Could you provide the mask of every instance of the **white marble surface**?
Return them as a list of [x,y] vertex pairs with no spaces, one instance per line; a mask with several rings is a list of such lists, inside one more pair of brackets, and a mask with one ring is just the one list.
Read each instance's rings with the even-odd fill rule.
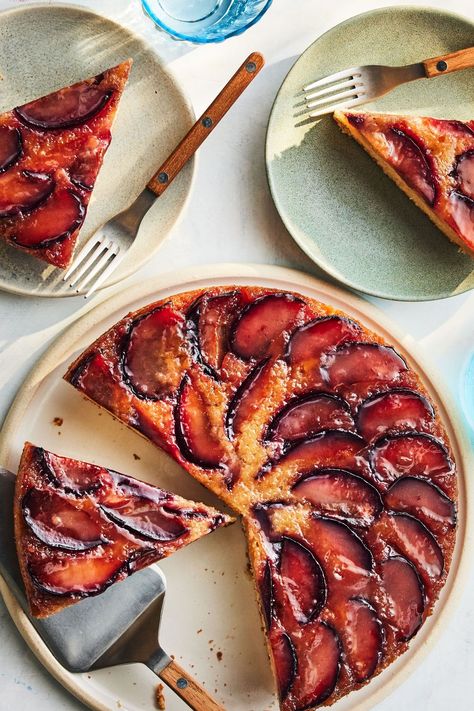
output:
[[[266,182],[263,151],[266,124],[273,97],[295,57],[321,33],[349,16],[385,5],[412,3],[369,0],[341,0],[331,3],[315,0],[276,0],[265,18],[248,32],[223,44],[198,48],[173,43],[156,31],[141,13],[138,0],[85,0],[81,3],[111,16],[146,36],[176,74],[199,114],[247,53],[256,48],[266,54],[267,68],[208,141],[199,156],[194,188],[185,216],[154,259],[129,282],[189,265],[224,262],[274,263],[317,273],[313,264],[296,246],[284,228],[273,205]],[[440,640],[414,675],[377,707],[379,711],[417,710],[444,711],[447,707],[462,711],[470,711],[473,707],[470,677],[474,668],[474,615],[471,604],[474,579],[473,573],[461,603]],[[85,307],[82,299],[43,300],[0,294],[0,422],[4,417],[20,383],[52,338]],[[371,300],[426,349],[444,377],[445,387],[457,395],[461,366],[474,341],[474,294],[466,294],[440,302],[400,303]],[[0,711],[20,711],[34,707],[36,711],[78,710],[84,708],[47,675],[20,638],[0,602]],[[473,0],[435,0],[423,4],[451,10],[474,18]],[[22,0],[0,0],[0,9],[28,4]]]

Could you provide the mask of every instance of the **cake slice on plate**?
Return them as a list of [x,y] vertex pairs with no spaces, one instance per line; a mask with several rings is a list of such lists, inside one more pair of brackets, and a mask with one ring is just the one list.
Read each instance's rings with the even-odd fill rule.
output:
[[59,456],[26,442],[20,464],[15,491],[15,533],[19,562],[32,615],[44,618],[88,596],[99,594],[113,583],[165,557],[217,528],[231,523],[232,519],[205,505],[192,502],[126,475],[95,465]]
[[111,141],[111,128],[131,67],[131,59],[96,76],[57,91],[0,115],[0,236],[9,243],[57,267],[65,268],[71,262],[74,249],[103,159]]
[[343,131],[351,135],[369,154],[383,170],[434,223],[446,236],[468,254],[474,257],[474,121],[465,122],[415,116],[339,111],[334,113],[334,118]]

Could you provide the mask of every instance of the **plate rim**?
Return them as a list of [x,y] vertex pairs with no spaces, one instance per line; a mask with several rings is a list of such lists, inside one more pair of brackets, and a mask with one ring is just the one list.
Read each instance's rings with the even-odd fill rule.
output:
[[[174,87],[183,104],[189,124],[188,128],[192,127],[196,120],[194,107],[177,76],[175,69],[171,66],[167,65],[157,50],[147,38],[125,25],[103,13],[83,5],[64,2],[49,4],[37,1],[15,7],[6,8],[0,11],[0,24],[5,16],[24,13],[34,9],[49,12],[63,11],[67,10],[97,17],[129,33],[130,37],[153,55],[162,72],[166,75]],[[147,264],[150,260],[159,250],[183,218],[190,201],[194,189],[197,172],[198,158],[198,152],[187,163],[190,171],[189,180],[184,199],[169,229],[155,247],[151,246],[151,250],[143,250],[144,259],[128,270],[119,278],[114,277],[114,273],[98,290],[98,292],[121,283],[132,276],[140,269]],[[74,290],[63,293],[53,292],[31,291],[25,288],[12,286],[0,278],[0,291],[7,293],[34,298],[72,298],[78,295]]]
[[431,294],[425,297],[401,296],[390,296],[375,290],[371,290],[353,282],[348,278],[342,276],[338,270],[334,269],[325,261],[316,259],[310,252],[305,239],[295,236],[290,220],[281,212],[276,194],[276,188],[270,167],[271,163],[270,150],[269,146],[271,125],[274,118],[274,111],[285,84],[298,63],[317,43],[335,30],[350,24],[355,21],[381,14],[394,14],[417,11],[421,14],[447,17],[470,24],[474,31],[474,19],[458,13],[431,6],[411,4],[407,5],[393,5],[385,6],[366,11],[350,17],[331,27],[319,36],[301,52],[286,74],[276,94],[270,110],[265,136],[265,169],[267,180],[273,203],[278,214],[290,236],[314,264],[341,284],[360,293],[389,301],[402,302],[414,302],[435,301],[450,298],[473,290],[474,286],[456,289],[453,293]]
[[[356,309],[383,331],[387,331],[414,364],[422,379],[436,395],[442,408],[442,415],[461,463],[462,476],[459,482],[464,494],[464,517],[456,541],[455,554],[448,579],[449,585],[445,598],[437,602],[439,607],[431,619],[431,628],[425,641],[400,656],[406,662],[391,675],[387,674],[380,688],[375,688],[368,698],[357,701],[357,695],[353,700],[352,711],[368,711],[387,696],[417,668],[435,643],[456,608],[463,591],[474,549],[474,520],[469,511],[474,494],[474,480],[465,474],[474,466],[474,454],[471,450],[467,431],[451,393],[440,395],[444,379],[427,360],[420,347],[382,312],[365,299],[304,272],[279,266],[236,263],[192,267],[151,278],[124,292],[116,288],[115,293],[89,311],[60,334],[26,376],[13,401],[0,432],[0,461],[5,461],[11,432],[15,430],[44,377],[66,356],[70,357],[71,346],[87,331],[90,323],[97,323],[110,316],[118,309],[125,309],[136,301],[170,289],[177,291],[193,282],[209,282],[225,279],[231,284],[232,280],[253,279],[258,285],[259,279],[294,284],[295,289],[315,289],[324,293],[324,298],[341,300],[349,309]],[[95,711],[111,711],[115,706],[105,704],[94,696],[75,675],[67,671],[58,663],[36,632],[0,575],[0,592],[16,627],[34,654],[51,675],[73,695]]]

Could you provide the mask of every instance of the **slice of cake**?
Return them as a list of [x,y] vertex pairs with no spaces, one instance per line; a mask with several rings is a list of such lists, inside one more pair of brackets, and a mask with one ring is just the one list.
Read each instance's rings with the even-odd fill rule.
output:
[[334,118],[340,127],[358,142],[380,166],[383,170],[434,223],[446,236],[468,254],[474,256],[474,121],[466,122],[414,116],[339,111],[334,113]]
[[21,460],[16,485],[14,510],[16,543],[22,576],[32,614],[39,618],[46,617],[88,596],[99,594],[112,584],[161,559],[219,527],[227,525],[233,520],[209,507],[189,501],[126,475],[94,465],[59,456],[26,442]]
[[16,108],[0,115],[0,236],[10,244],[55,266],[63,268],[69,265],[105,153],[111,141],[111,128],[131,67],[129,60],[90,79],[82,81]]
[[242,515],[282,711],[300,711],[331,703],[369,681],[406,650],[408,642],[431,613],[448,574],[456,535],[456,469],[446,432],[416,372],[387,341],[343,313],[303,295],[260,288],[234,286],[181,293],[128,314],[79,355],[64,377],[81,393],[169,453],[189,473]]

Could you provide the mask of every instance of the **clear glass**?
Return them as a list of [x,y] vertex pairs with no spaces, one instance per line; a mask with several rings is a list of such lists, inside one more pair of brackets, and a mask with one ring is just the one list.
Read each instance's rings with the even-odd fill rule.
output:
[[175,38],[196,43],[205,43],[222,41],[231,36],[239,34],[259,20],[271,4],[273,0],[142,0],[143,9],[158,27],[162,29]]

